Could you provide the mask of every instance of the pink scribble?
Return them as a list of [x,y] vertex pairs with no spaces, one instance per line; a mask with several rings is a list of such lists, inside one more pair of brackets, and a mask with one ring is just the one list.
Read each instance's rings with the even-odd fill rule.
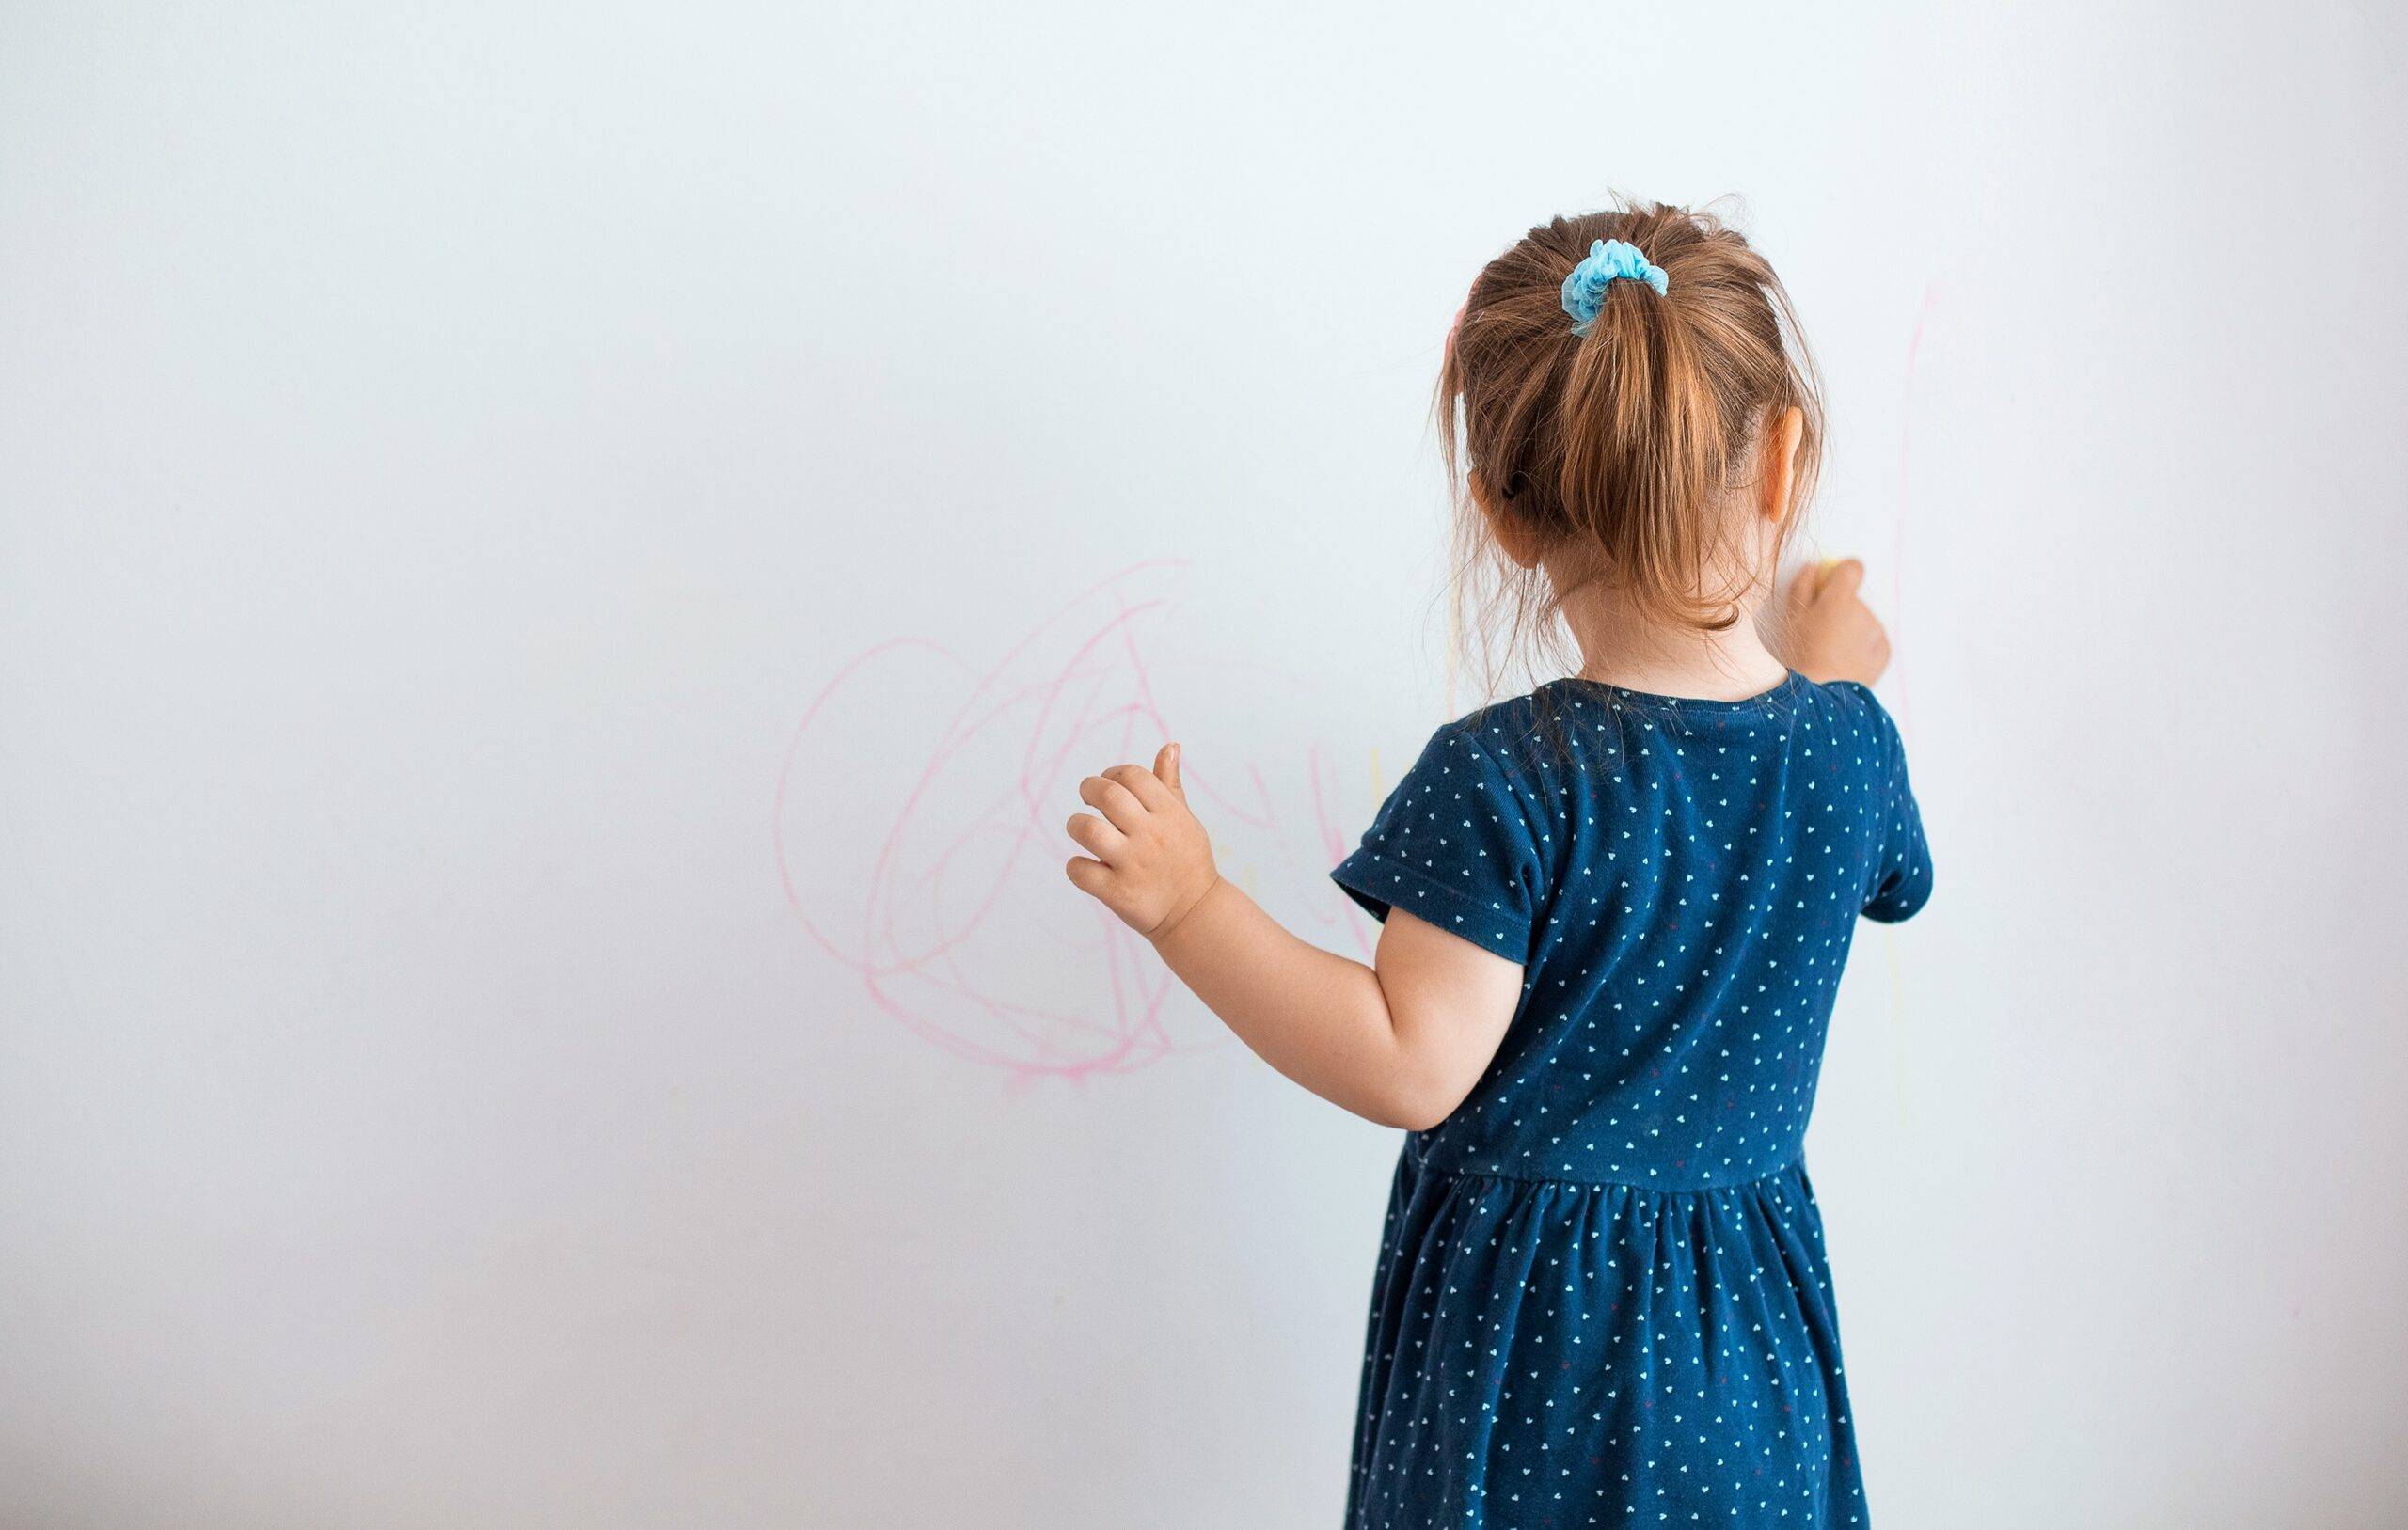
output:
[[[1146,640],[1172,606],[1162,589],[1180,560],[1152,560],[1119,571],[1064,602],[984,669],[925,639],[897,639],[871,647],[842,667],[803,711],[781,761],[774,804],[774,845],[784,898],[811,941],[851,972],[873,1007],[949,1053],[1026,1079],[1123,1074],[1218,1037],[1218,1030],[1173,1025],[1180,987],[1144,940],[1064,879],[1061,866],[1077,848],[1064,831],[1080,779],[1119,760],[1149,765],[1160,744],[1174,737]],[[1317,939],[1343,932],[1368,955],[1369,925],[1323,875],[1348,848],[1341,824],[1369,811],[1341,809],[1320,745],[1270,770],[1228,742],[1190,739],[1181,770],[1189,797],[1212,833],[1224,874],[1244,884],[1267,864]],[[895,742],[943,718],[932,740]],[[1291,828],[1296,795],[1310,827]],[[952,689],[957,703],[922,704]],[[848,851],[866,865],[838,865]]]

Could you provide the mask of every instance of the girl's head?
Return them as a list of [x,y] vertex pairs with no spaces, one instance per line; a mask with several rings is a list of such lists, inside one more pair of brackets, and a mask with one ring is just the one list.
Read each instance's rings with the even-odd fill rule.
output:
[[[1714,634],[1744,618],[1766,588],[1810,494],[1819,462],[1823,426],[1814,373],[1781,281],[1743,237],[1708,213],[1642,203],[1539,225],[1484,267],[1473,284],[1447,348],[1437,400],[1443,452],[1457,498],[1466,568],[1476,588],[1511,611],[1508,640],[1548,626],[1566,602],[1584,591],[1661,628]],[[1618,247],[1565,286],[1600,241],[1635,246],[1658,277]],[[1614,269],[1629,272],[1597,290],[1597,277]]]

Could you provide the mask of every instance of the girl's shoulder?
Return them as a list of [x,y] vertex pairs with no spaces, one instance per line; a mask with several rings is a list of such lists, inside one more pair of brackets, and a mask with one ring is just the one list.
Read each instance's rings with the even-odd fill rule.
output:
[[1484,702],[1438,727],[1435,735],[1459,739],[1466,745],[1498,756],[1510,755],[1541,721],[1542,691],[1533,691],[1518,696]]
[[1853,680],[1837,680],[1804,683],[1831,711],[1833,723],[1877,745],[1884,755],[1903,754],[1902,737],[1895,720],[1868,686]]
[[1889,715],[1872,689],[1861,682],[1843,679],[1822,682],[1806,681],[1805,685],[1822,695],[1834,704],[1860,714],[1874,717],[1886,720]]

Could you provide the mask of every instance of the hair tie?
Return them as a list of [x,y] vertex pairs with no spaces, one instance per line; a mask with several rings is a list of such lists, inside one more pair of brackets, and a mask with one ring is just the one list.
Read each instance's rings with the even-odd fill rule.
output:
[[1571,330],[1576,337],[1588,335],[1603,307],[1608,288],[1617,278],[1642,280],[1660,295],[1668,292],[1668,273],[1653,263],[1634,245],[1619,240],[1594,241],[1589,253],[1563,280],[1560,300],[1563,310],[1575,320]]

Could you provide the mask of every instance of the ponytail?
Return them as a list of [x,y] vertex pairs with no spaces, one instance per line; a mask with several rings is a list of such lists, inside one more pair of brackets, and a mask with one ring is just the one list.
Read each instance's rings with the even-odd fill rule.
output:
[[[1655,621],[1704,632],[1725,630],[1739,620],[1754,572],[1738,554],[1749,517],[1731,503],[1766,427],[1794,406],[1804,415],[1791,513],[1777,534],[1785,544],[1813,488],[1822,424],[1814,371],[1777,276],[1743,237],[1706,213],[1639,204],[1538,226],[1480,273],[1449,342],[1436,399],[1442,452],[1456,495],[1464,581],[1474,598],[1489,678],[1533,636],[1561,638],[1555,617],[1569,591],[1596,578]],[[1499,557],[1486,517],[1506,517],[1568,586]]]
[[1551,423],[1560,448],[1551,497],[1565,532],[1595,544],[1628,596],[1658,620],[1719,631],[1736,617],[1703,593],[1719,518],[1698,513],[1717,499],[1725,478],[1728,449],[1698,350],[1673,298],[1635,283],[1618,283],[1608,291],[1595,323],[1575,345]]

